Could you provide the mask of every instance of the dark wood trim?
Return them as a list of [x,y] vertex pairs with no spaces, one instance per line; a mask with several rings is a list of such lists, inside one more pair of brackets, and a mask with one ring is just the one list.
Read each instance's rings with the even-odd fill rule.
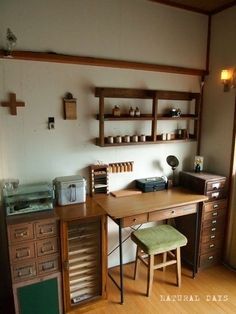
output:
[[212,20],[210,15],[208,18],[208,28],[207,41],[206,56],[206,70],[209,74],[209,65],[210,51],[211,35],[211,24]]
[[235,5],[236,3],[236,1],[234,0],[227,4],[222,5],[219,7],[213,10],[210,10],[198,8],[197,8],[193,6],[174,2],[176,1],[166,0],[147,0],[149,1],[166,5],[190,11],[207,15],[213,15],[222,11]]
[[234,0],[235,1],[231,1],[230,3],[223,5],[220,7],[214,10],[213,10],[210,12],[212,16],[213,15],[216,14],[224,10],[236,5],[236,1]]
[[199,13],[207,15],[209,15],[210,12],[207,10],[202,9],[194,7],[189,5],[181,4],[179,2],[179,4],[174,1],[168,0],[149,0],[149,1],[158,3],[174,7],[181,9],[182,9]]
[[170,73],[190,75],[197,76],[201,76],[208,73],[205,69],[199,69],[182,67],[169,65],[165,65],[149,63],[130,61],[101,58],[81,56],[66,55],[62,54],[43,52],[19,51],[13,51],[10,56],[6,55],[5,50],[0,50],[0,59],[17,60],[24,60],[46,62],[50,62],[70,64],[75,64],[106,67],[128,69],[149,71]]
[[201,149],[202,131],[202,117],[203,105],[204,87],[205,83],[205,79],[204,75],[201,79],[201,83],[200,81],[201,87],[200,95],[199,108],[198,115],[199,119],[197,123],[198,123],[198,133],[197,138],[198,136],[197,146],[197,150],[196,154],[199,155],[201,154]]

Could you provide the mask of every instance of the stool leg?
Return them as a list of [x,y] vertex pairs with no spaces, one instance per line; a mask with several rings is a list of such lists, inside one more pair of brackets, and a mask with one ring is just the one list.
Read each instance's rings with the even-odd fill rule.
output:
[[180,247],[179,247],[177,248],[176,249],[176,259],[177,261],[176,266],[177,282],[177,286],[180,287],[181,285],[181,256]]
[[[167,252],[164,252],[163,255],[163,262],[164,264],[167,260]],[[166,267],[165,266],[162,268],[163,272],[165,271]]]
[[139,252],[140,250],[138,246],[137,245],[136,254],[136,258],[135,262],[134,275],[133,279],[135,280],[137,277],[137,273],[139,260],[138,255],[139,257]]
[[152,285],[153,281],[154,265],[154,255],[149,255],[148,260],[148,273],[147,290],[147,296],[149,297],[151,293]]

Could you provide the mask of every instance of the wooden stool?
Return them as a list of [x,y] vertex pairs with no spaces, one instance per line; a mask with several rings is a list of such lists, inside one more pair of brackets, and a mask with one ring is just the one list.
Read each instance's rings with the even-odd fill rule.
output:
[[[136,279],[137,272],[138,260],[141,260],[148,268],[147,295],[150,296],[153,280],[153,273],[155,269],[162,268],[165,270],[165,267],[176,263],[176,268],[177,286],[181,286],[181,260],[180,247],[187,245],[187,238],[173,227],[164,223],[163,225],[141,229],[136,231],[131,234],[131,238],[137,245],[136,261],[135,262],[134,279]],[[163,259],[162,263],[156,264],[154,266],[154,256],[163,253]],[[172,259],[167,261],[167,252],[171,257]],[[144,257],[142,251],[143,251],[145,255],[148,255],[148,261]],[[175,254],[170,251],[175,250]]]

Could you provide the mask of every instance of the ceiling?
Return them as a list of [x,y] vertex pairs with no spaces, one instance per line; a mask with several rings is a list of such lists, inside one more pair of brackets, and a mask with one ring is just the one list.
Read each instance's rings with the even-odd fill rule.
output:
[[205,14],[214,14],[234,5],[236,5],[236,0],[232,1],[233,0],[150,0],[150,1],[164,4],[184,9],[194,11]]

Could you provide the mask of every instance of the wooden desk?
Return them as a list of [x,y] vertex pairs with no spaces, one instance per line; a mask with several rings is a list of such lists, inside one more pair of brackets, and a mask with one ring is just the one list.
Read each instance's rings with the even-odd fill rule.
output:
[[123,280],[123,263],[122,240],[122,228],[143,223],[157,221],[192,214],[196,214],[196,224],[194,246],[195,246],[193,266],[193,276],[195,276],[197,269],[197,264],[199,236],[199,214],[201,210],[201,204],[208,199],[206,195],[200,195],[188,190],[181,188],[174,188],[172,189],[155,192],[144,193],[121,198],[116,198],[112,196],[95,196],[94,199],[119,226],[119,243],[120,265],[120,286],[115,281],[115,283],[120,290],[121,296],[121,303],[124,303]]

